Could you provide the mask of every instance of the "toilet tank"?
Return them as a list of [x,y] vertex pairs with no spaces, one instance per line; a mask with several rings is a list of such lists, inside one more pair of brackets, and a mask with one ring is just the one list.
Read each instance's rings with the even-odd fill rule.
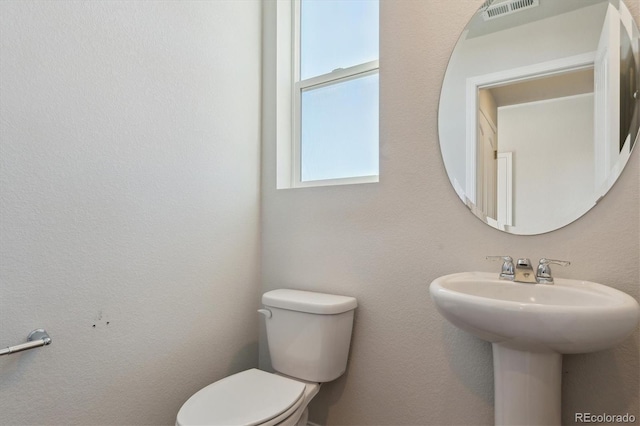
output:
[[273,368],[277,371],[289,376],[313,382],[327,382],[336,379],[345,372],[350,345],[354,313],[357,303],[356,299],[351,297],[288,289],[280,289],[267,292],[263,295],[262,302],[271,314],[266,320],[266,328],[269,351]]

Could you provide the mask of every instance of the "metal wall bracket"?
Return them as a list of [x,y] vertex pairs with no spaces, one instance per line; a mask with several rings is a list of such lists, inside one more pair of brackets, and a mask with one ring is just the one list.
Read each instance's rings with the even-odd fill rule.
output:
[[51,344],[52,340],[48,334],[44,329],[36,329],[29,333],[27,339],[27,343],[19,344],[14,346],[10,346],[0,350],[0,356],[7,355],[31,349]]

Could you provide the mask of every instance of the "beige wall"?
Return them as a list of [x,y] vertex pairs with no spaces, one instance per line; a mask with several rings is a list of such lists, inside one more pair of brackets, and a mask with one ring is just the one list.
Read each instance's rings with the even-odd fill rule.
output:
[[[635,152],[617,184],[600,204],[575,223],[551,233],[537,236],[512,236],[487,227],[464,207],[451,187],[441,160],[437,124],[439,93],[447,63],[457,37],[482,1],[418,0],[386,0],[381,4],[380,101],[381,122],[380,183],[376,184],[285,190],[276,190],[274,130],[270,125],[274,108],[269,102],[269,66],[265,82],[263,151],[262,256],[263,290],[288,287],[351,295],[359,299],[348,371],[341,379],[325,384],[311,406],[311,422],[338,425],[448,425],[493,424],[492,359],[490,345],[458,330],[440,317],[428,295],[428,285],[435,277],[464,270],[498,271],[500,265],[484,261],[485,255],[507,254],[535,259],[546,257],[572,260],[571,268],[554,268],[557,276],[598,281],[639,297],[640,268],[639,159]],[[573,412],[634,414],[640,418],[638,382],[640,367],[638,332],[614,349],[592,354],[565,356],[563,372],[563,424],[573,424]],[[269,367],[263,332],[261,340],[261,366]],[[640,12],[638,2],[629,5],[637,21]]]
[[22,342],[33,328],[45,326],[53,340],[52,346],[0,358],[0,424],[91,425],[173,424],[178,408],[196,390],[229,374],[257,365],[258,322],[255,312],[259,302],[260,20],[260,1],[161,2],[157,1],[91,1],[0,1],[0,343],[2,347]]

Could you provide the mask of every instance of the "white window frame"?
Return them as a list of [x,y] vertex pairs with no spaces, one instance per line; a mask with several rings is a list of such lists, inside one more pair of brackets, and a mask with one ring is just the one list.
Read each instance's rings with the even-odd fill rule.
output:
[[277,179],[277,189],[365,183],[374,183],[379,181],[379,173],[375,175],[308,181],[301,180],[301,101],[303,91],[312,88],[320,88],[379,73],[379,59],[346,68],[339,68],[329,73],[300,81],[300,0],[276,1],[277,24],[276,37],[276,72],[277,76],[276,93]]

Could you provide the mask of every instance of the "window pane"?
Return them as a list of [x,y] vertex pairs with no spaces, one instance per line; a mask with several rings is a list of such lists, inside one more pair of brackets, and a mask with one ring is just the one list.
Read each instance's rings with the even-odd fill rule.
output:
[[328,73],[338,68],[345,68],[378,59],[379,41],[379,9],[378,0],[301,0],[301,19],[300,23],[301,39],[301,80]]
[[378,175],[378,72],[365,76],[317,88],[313,88],[303,91],[301,103],[301,181],[308,181]]

